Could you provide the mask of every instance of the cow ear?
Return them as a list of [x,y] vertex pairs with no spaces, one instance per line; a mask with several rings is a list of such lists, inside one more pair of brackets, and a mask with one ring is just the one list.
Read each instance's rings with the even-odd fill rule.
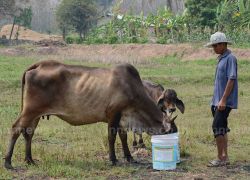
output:
[[177,97],[176,101],[176,105],[178,109],[179,109],[182,114],[183,114],[185,110],[185,106],[183,102],[179,99]]

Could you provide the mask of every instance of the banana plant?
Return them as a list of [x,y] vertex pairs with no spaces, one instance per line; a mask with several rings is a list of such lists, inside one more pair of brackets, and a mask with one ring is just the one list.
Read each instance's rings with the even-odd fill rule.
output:
[[249,29],[250,25],[250,0],[238,0],[239,14],[241,17],[241,27],[248,27]]
[[247,27],[249,28],[250,26],[250,0],[239,0],[235,1],[225,0],[224,1],[217,9],[217,20],[219,25],[222,26],[226,26],[230,29],[234,30],[237,29],[241,29]]

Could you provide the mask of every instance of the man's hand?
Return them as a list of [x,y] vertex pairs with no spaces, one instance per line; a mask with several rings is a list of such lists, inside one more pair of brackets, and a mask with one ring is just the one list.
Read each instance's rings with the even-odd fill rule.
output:
[[226,101],[222,99],[219,101],[219,102],[217,107],[219,111],[221,111],[225,110],[226,106]]

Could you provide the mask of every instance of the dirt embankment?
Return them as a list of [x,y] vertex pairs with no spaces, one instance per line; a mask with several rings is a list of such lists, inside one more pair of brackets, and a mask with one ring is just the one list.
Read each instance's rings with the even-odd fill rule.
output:
[[[201,60],[214,59],[218,56],[212,52],[214,50],[207,48],[203,47],[203,44],[171,44],[167,45],[155,44],[128,44],[106,45],[73,45],[61,46],[57,43],[50,43],[53,42],[62,42],[62,36],[41,34],[25,28],[20,27],[19,32],[19,39],[28,40],[36,42],[37,46],[27,47],[22,47],[22,46],[2,48],[0,50],[0,54],[6,55],[21,56],[30,56],[35,57],[41,59],[48,59],[63,60],[68,59],[75,60],[92,61],[112,63],[128,62],[129,63],[143,63],[150,59],[155,58],[169,56],[175,56],[179,58],[184,61],[191,60]],[[237,48],[229,47],[239,60],[250,60],[250,48],[246,49],[241,49]],[[8,38],[12,25],[6,25],[1,29],[0,34],[0,38],[3,34]],[[16,32],[18,26],[15,26],[14,33]]]
[[[46,39],[47,40],[61,41],[62,39],[62,37],[61,36],[53,35],[42,34],[31,30],[21,26],[19,27],[19,31],[18,29],[18,25],[15,25],[13,29],[12,38],[12,39],[16,39],[15,38],[17,34],[17,29],[18,31],[18,39],[23,40],[28,40],[36,42],[39,41]],[[6,36],[6,38],[9,38],[11,33],[12,25],[10,24],[2,27],[0,33],[0,37]]]
[[[64,60],[70,60],[89,61],[93,62],[114,63],[124,63],[141,64],[146,63],[153,58],[165,57],[170,56],[174,56],[179,58],[183,61],[198,60],[203,60],[216,59],[217,55],[213,53],[212,49],[205,48],[201,46],[192,45],[188,44],[173,44],[169,45],[151,44],[121,44],[117,45],[78,45],[56,46],[43,46],[35,45],[29,46],[16,46],[12,47],[0,48],[0,54],[8,56],[22,56],[33,57],[41,60],[45,59]],[[233,48],[229,47],[233,52],[239,60],[250,60],[250,49],[245,49]]]

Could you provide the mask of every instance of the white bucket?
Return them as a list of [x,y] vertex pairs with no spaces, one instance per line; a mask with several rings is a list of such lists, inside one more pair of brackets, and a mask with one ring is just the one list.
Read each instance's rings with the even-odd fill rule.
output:
[[178,133],[173,133],[175,134],[159,135],[152,136],[151,140],[152,144],[152,153],[153,169],[160,170],[171,170],[176,169],[176,164],[178,160],[179,152],[178,147]]
[[[178,138],[177,147],[177,163],[180,163],[180,154],[179,141],[179,133],[178,132],[176,133],[172,133],[167,135],[168,139],[170,137],[177,137]],[[161,134],[160,136],[162,136]],[[163,136],[165,136],[164,134]]]

